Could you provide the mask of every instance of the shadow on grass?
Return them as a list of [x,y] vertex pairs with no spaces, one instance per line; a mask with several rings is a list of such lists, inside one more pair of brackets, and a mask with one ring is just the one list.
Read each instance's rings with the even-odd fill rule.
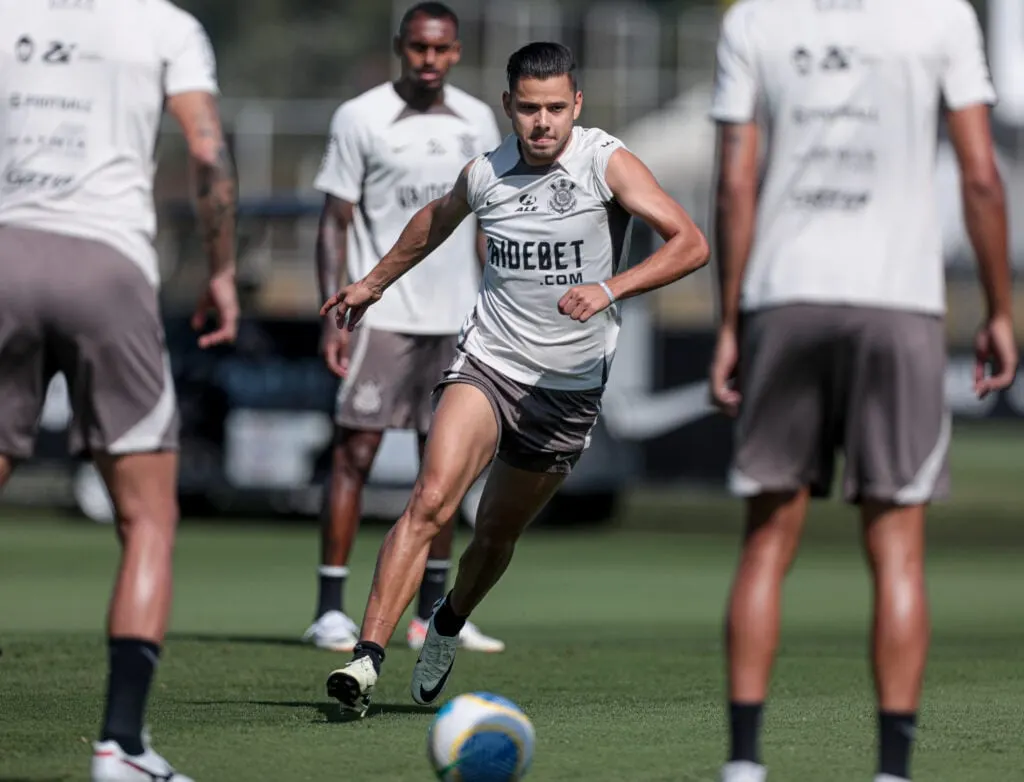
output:
[[307,645],[301,638],[292,637],[253,635],[192,633],[172,632],[165,637],[170,641],[185,641],[205,643],[221,643],[282,646],[303,646]]
[[[203,701],[187,701],[189,705],[199,706],[222,705],[240,705],[317,710],[328,723],[338,723],[357,722],[361,719],[353,714],[342,711],[336,702],[326,701],[279,701],[257,700],[205,700]],[[380,715],[434,715],[439,708],[409,704],[395,704],[381,703],[371,704],[366,717],[370,718]]]

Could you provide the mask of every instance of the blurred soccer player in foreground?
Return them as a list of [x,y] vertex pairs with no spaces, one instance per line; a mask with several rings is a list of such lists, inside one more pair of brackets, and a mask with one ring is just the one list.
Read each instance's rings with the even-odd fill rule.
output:
[[966,222],[981,274],[988,314],[977,335],[976,391],[981,397],[1011,384],[1017,365],[1011,310],[1005,202],[990,135],[988,107],[994,100],[977,19],[967,0],[744,0],[728,11],[721,32],[712,116],[720,123],[716,229],[722,317],[710,380],[715,403],[738,420],[731,490],[747,500],[746,535],[728,610],[728,674],[731,747],[724,782],[761,782],[767,773],[759,751],[759,730],[779,633],[781,584],[796,552],[810,497],[828,495],[836,450],[844,450],[843,497],[860,508],[864,545],[874,584],[873,666],[878,708],[879,752],[876,782],[910,780],[910,757],[930,633],[924,574],[925,509],[946,493],[950,419],[944,397],[946,350],[944,272],[932,179],[941,99],[960,166]]
[[[382,547],[354,660],[330,675],[326,689],[346,708],[365,715],[384,657],[384,649],[414,592],[432,541],[459,506],[466,491],[492,459],[471,542],[461,558],[454,587],[435,609],[412,678],[412,699],[421,704],[433,703],[443,691],[454,662],[461,627],[508,567],[519,536],[558,489],[586,447],[598,415],[615,348],[620,319],[618,301],[662,287],[705,265],[708,253],[706,240],[683,209],[662,190],[648,169],[615,138],[598,129],[573,127],[583,105],[571,52],[559,43],[532,43],[514,53],[507,64],[508,90],[502,101],[515,131],[497,147],[467,164],[452,189],[414,214],[396,243],[367,276],[343,288],[323,305],[322,315],[336,308],[336,321],[351,328],[373,306],[392,295],[391,286],[445,240],[472,213],[486,233],[488,260],[476,305],[464,323],[457,354],[440,385],[421,470],[408,505]],[[666,242],[641,264],[623,271],[629,217],[643,218]]]
[[[458,19],[452,11],[440,2],[425,2],[409,8],[402,20],[393,45],[402,62],[402,75],[342,104],[332,120],[331,136],[315,186],[326,194],[317,242],[317,267],[323,300],[348,281],[364,277],[396,240],[414,213],[449,190],[469,158],[500,143],[500,135],[490,107],[444,81],[448,71],[459,59]],[[386,429],[415,429],[418,433],[421,460],[432,410],[431,392],[455,354],[458,328],[475,301],[483,251],[472,223],[465,223],[414,270],[394,284],[392,291],[352,334],[326,320],[322,348],[329,369],[344,380],[338,395],[332,473],[323,516],[319,594],[315,620],[304,638],[322,648],[351,652],[358,640],[358,625],[344,612],[343,589],[349,573],[348,561],[360,520],[361,494]],[[416,650],[422,646],[433,604],[445,594],[456,522],[455,515],[433,540],[420,587],[417,614],[407,630],[407,643]],[[501,652],[505,645],[467,622],[458,637],[464,649]]]
[[92,761],[93,782],[188,781],[151,748],[144,727],[145,709],[172,602],[172,557],[177,519],[178,420],[175,393],[158,305],[159,268],[154,248],[153,155],[164,106],[180,124],[188,144],[200,225],[211,272],[192,325],[202,330],[211,307],[218,315],[217,329],[198,338],[202,348],[234,341],[237,325],[234,235],[235,185],[219,122],[214,54],[204,31],[194,18],[165,0],[105,0],[93,3],[25,3],[8,0],[0,4],[0,24],[6,32],[0,118],[6,134],[0,149],[0,447],[0,485],[7,481],[17,461],[31,457],[46,387],[55,371],[67,376],[74,416],[70,432],[72,450],[88,449],[100,469],[116,509],[122,556],[108,616],[109,670],[104,721]]

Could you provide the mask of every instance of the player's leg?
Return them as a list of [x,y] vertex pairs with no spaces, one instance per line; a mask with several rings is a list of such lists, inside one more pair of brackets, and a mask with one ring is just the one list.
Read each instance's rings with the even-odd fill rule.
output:
[[511,561],[516,544],[524,531],[554,496],[567,477],[567,472],[539,472],[515,468],[499,458],[493,465],[483,492],[472,539],[460,559],[456,580],[445,608],[459,621],[464,621],[481,602],[489,591],[500,579]]
[[[406,634],[408,646],[416,651],[422,648],[432,613],[447,591],[455,535],[460,513],[454,513],[431,543],[426,566],[419,590],[415,617],[411,620]],[[418,398],[409,401],[418,408],[415,423],[419,432],[419,457],[422,464],[433,407],[429,392],[451,364],[456,355],[457,336],[444,336],[417,337],[417,359],[414,363],[415,377],[410,378],[410,387],[418,390]],[[506,647],[503,641],[485,634],[472,622],[466,621],[459,634],[460,647],[470,651],[501,652]]]
[[885,502],[867,501],[862,504],[865,549],[870,566],[874,587],[872,641],[872,666],[878,706],[878,772],[882,779],[910,780],[910,761],[929,643],[930,627],[924,568],[925,554],[925,510],[923,506],[898,507]]
[[49,343],[59,369],[66,375],[74,413],[70,442],[73,451],[89,450],[103,475],[117,514],[117,533],[123,549],[108,613],[108,674],[102,728],[92,761],[93,782],[143,782],[155,778],[186,782],[149,744],[144,729],[150,688],[160,656],[171,604],[172,560],[177,522],[177,408],[171,367],[164,348],[163,328],[153,287],[135,264],[103,243],[46,235],[34,260],[41,267],[49,265],[46,310]]
[[362,326],[352,335],[348,374],[339,387],[335,416],[335,443],[332,452],[332,470],[321,523],[321,560],[318,572],[318,599],[315,619],[304,635],[304,640],[333,651],[352,651],[358,640],[358,625],[344,610],[344,588],[349,574],[348,560],[361,520],[362,495],[385,430],[408,427],[406,380],[413,360],[411,339],[407,336]]
[[827,435],[827,409],[823,388],[829,360],[827,323],[818,328],[807,328],[819,311],[813,308],[787,307],[754,315],[746,325],[741,352],[741,408],[736,427],[736,452],[729,485],[733,493],[746,498],[746,529],[727,608],[726,639],[728,690],[729,759],[722,773],[723,782],[758,782],[766,777],[760,750],[761,723],[780,632],[782,584],[796,554],[812,486],[820,493],[828,484],[832,467]]
[[[451,566],[452,552],[459,515],[457,511],[432,540],[424,573],[417,596],[416,617],[411,624],[407,636],[410,647],[417,648],[422,645],[422,636],[425,635],[426,627],[435,605],[446,594],[448,576]],[[418,438],[420,465],[424,461],[427,437],[424,432]]]
[[572,392],[528,388],[482,366],[474,369],[493,390],[505,426],[497,460],[492,465],[477,512],[473,538],[461,558],[455,586],[435,612],[428,627],[428,633],[413,672],[410,694],[417,703],[428,704],[436,700],[444,689],[452,669],[458,645],[456,641],[470,615],[506,571],[520,535],[554,495],[587,446],[600,409],[601,389]]
[[384,651],[401,616],[417,592],[433,539],[457,510],[465,493],[494,455],[499,436],[499,423],[492,403],[481,389],[465,383],[456,383],[445,387],[431,425],[420,473],[405,511],[388,533],[380,550],[358,644],[352,662],[331,674],[328,680],[328,694],[338,699],[345,708],[364,715],[384,657]]
[[318,599],[314,621],[303,638],[319,647],[335,651],[351,651],[357,642],[358,626],[345,612],[344,589],[348,575],[348,562],[360,522],[362,493],[382,439],[383,431],[356,430],[338,425],[335,430],[331,471],[321,519],[321,560],[318,571]]
[[878,771],[881,779],[910,779],[910,757],[929,643],[929,617],[925,573],[925,507],[948,492],[947,454],[950,437],[950,422],[945,400],[945,332],[941,319],[918,314],[865,310],[856,346],[851,385],[851,410],[847,427],[848,466],[844,481],[847,500],[861,503],[865,549],[874,585],[874,615],[872,639],[872,658],[878,703]]
[[93,454],[116,511],[116,528],[122,551],[116,580],[108,611],[108,646],[109,664],[106,705],[94,762],[94,779],[121,779],[125,756],[133,756],[142,766],[162,771],[164,762],[150,750],[144,738],[145,715],[150,688],[160,658],[171,606],[173,583],[172,559],[178,518],[177,491],[178,458],[173,449],[122,455]]

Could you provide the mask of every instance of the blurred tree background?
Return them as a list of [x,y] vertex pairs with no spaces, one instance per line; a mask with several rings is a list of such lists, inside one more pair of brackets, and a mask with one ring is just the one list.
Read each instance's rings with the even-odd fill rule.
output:
[[[298,98],[329,98],[364,90],[390,77],[392,61],[390,46],[392,5],[386,0],[212,0],[176,0],[180,6],[193,13],[205,26],[217,51],[220,79],[225,94],[235,97]],[[707,7],[710,0],[648,0],[647,5],[668,15],[692,7]],[[569,14],[580,12],[592,4],[585,0],[561,0],[560,6]],[[456,10],[467,4],[452,2]]]

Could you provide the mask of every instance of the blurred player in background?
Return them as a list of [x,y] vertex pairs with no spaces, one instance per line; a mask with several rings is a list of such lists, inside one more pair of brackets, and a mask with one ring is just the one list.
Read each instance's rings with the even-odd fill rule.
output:
[[[341,105],[332,119],[331,136],[315,186],[326,194],[317,242],[317,266],[322,301],[351,280],[363,278],[394,243],[413,213],[448,191],[468,159],[501,143],[493,112],[485,103],[444,82],[448,71],[460,58],[458,18],[445,4],[427,1],[411,7],[402,18],[393,46],[402,66],[400,79],[382,84]],[[323,517],[318,604],[314,623],[304,637],[321,648],[351,652],[358,639],[358,625],[344,612],[343,593],[351,550],[360,521],[362,492],[386,429],[412,429],[418,431],[420,460],[431,415],[430,392],[454,356],[458,329],[474,302],[483,260],[474,226],[467,223],[412,273],[400,281],[354,334],[337,328],[327,319],[321,344],[330,371],[344,379],[338,394],[331,477]],[[421,648],[433,604],[445,594],[456,523],[454,517],[433,542],[421,582],[417,614],[407,629],[407,643],[414,649]],[[468,622],[459,637],[464,648],[499,653],[505,645]]]
[[[440,697],[452,669],[462,626],[507,568],[520,535],[563,483],[589,442],[614,354],[620,320],[618,301],[662,287],[701,267],[707,260],[707,242],[683,209],[662,190],[648,169],[615,138],[598,129],[573,127],[582,107],[571,51],[557,43],[532,43],[510,56],[504,105],[515,131],[495,150],[475,157],[462,171],[453,188],[415,213],[394,246],[366,276],[343,288],[323,305],[322,315],[337,306],[336,323],[354,323],[393,296],[393,286],[475,213],[486,235],[488,261],[477,302],[461,331],[458,353],[441,381],[420,473],[408,505],[381,548],[360,639],[352,661],[329,676],[327,690],[345,708],[365,715],[384,657],[384,648],[412,597],[433,540],[453,516],[470,486],[493,459],[478,511],[473,538],[460,560],[455,586],[435,608],[412,678],[412,697],[425,705]],[[623,272],[631,215],[644,219],[666,242],[644,262]]]
[[100,469],[116,509],[122,557],[108,616],[109,674],[104,722],[92,761],[93,782],[188,781],[151,748],[143,730],[145,709],[171,606],[173,549],[177,519],[178,420],[175,393],[158,306],[159,267],[154,246],[153,155],[164,106],[179,121],[188,144],[201,231],[210,265],[210,278],[192,322],[201,330],[212,307],[220,319],[216,330],[199,338],[202,348],[234,341],[237,328],[234,233],[235,182],[220,126],[214,54],[202,26],[191,16],[165,0],[27,3],[1,0],[0,25],[10,35],[2,51],[0,119],[5,135],[0,155],[0,483],[6,482],[16,462],[31,457],[47,384],[55,371],[66,375],[75,417],[70,432],[72,450],[88,449]]
[[910,779],[910,757],[930,633],[924,574],[925,508],[948,492],[947,457],[951,424],[944,397],[946,351],[944,271],[933,179],[940,99],[960,166],[967,227],[979,262],[988,315],[977,336],[976,391],[981,397],[1011,384],[1017,365],[1011,310],[1006,210],[989,127],[989,106],[994,100],[978,20],[967,0],[741,0],[724,17],[712,114],[721,126],[716,218],[722,317],[710,381],[715,403],[738,418],[731,490],[747,499],[747,529],[728,611],[727,633],[731,753],[722,778],[728,782],[758,782],[767,776],[758,749],[761,718],[779,633],[781,584],[796,552],[810,497],[829,494],[836,449],[844,450],[843,497],[860,507],[864,544],[874,583],[873,665],[878,705],[878,782]]

